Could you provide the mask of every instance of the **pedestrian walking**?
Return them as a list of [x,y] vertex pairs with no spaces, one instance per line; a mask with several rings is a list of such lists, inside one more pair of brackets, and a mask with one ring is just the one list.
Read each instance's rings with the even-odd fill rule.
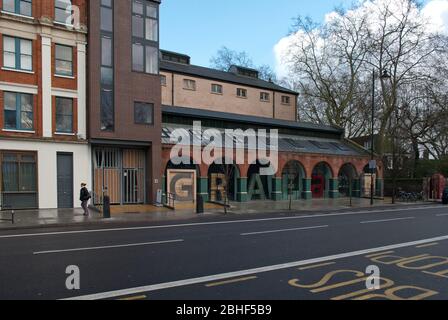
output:
[[81,184],[80,197],[81,205],[84,211],[84,216],[90,216],[89,207],[89,201],[91,198],[90,192],[88,191],[86,182]]

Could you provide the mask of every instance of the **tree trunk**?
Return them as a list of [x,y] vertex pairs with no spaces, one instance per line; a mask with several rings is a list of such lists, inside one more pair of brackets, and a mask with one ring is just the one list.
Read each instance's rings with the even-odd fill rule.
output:
[[411,178],[415,178],[417,174],[417,171],[418,165],[420,158],[420,153],[418,141],[416,138],[413,138],[412,141],[413,154],[414,154],[413,168],[411,174]]

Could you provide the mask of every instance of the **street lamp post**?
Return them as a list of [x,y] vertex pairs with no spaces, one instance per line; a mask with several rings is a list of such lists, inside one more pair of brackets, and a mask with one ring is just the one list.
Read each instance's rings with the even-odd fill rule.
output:
[[[375,160],[375,154],[374,150],[375,138],[374,134],[375,126],[375,88],[376,84],[375,69],[373,69],[372,76],[372,97],[371,120],[371,126],[372,124],[371,131],[371,165],[370,163],[371,169],[371,194],[370,192],[371,203],[372,207],[374,204],[374,175],[376,170],[376,166],[374,166]],[[386,79],[390,79],[390,76],[386,69],[381,74],[380,79],[384,80]]]

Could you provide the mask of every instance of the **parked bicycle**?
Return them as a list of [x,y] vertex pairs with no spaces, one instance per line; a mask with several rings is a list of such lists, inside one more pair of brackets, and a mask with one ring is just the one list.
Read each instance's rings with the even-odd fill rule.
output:
[[404,202],[414,202],[423,201],[424,199],[424,192],[410,192],[400,191],[398,195],[398,200]]

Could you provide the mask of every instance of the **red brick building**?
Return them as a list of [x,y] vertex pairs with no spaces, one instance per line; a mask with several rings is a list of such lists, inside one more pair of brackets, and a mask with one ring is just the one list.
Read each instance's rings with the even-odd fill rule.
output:
[[[199,194],[206,200],[221,200],[225,184],[228,188],[229,198],[235,201],[248,201],[261,199],[286,200],[291,194],[293,199],[334,198],[352,195],[357,197],[369,196],[371,192],[372,176],[369,166],[370,154],[366,149],[344,138],[344,130],[334,127],[297,122],[296,118],[300,100],[297,93],[268,81],[260,79],[256,70],[234,67],[227,72],[191,65],[189,56],[172,52],[162,51],[161,73],[162,77],[163,127],[162,175],[164,176],[164,192],[176,194],[177,198],[192,202]],[[195,144],[191,143],[190,152],[184,150],[187,156],[183,155],[184,163],[175,165],[172,161],[173,135],[179,129],[192,139],[196,136],[203,137],[208,129],[218,129],[222,134],[223,141],[226,136],[226,130],[279,130],[278,151],[278,163],[274,174],[266,176],[259,173],[269,159],[258,158],[256,161],[248,162],[248,149],[244,147],[246,162],[242,163],[234,162],[233,170],[221,164],[223,151],[216,159],[218,163],[205,164],[193,151]],[[383,196],[383,168],[380,162],[373,179],[375,196]],[[202,126],[201,133],[194,129],[194,122],[200,121]],[[207,146],[206,142],[201,145],[202,151]]]
[[78,187],[82,181],[90,183],[90,161],[86,121],[86,80],[87,10],[85,0],[62,1],[48,0],[35,1],[27,0],[0,0],[0,102],[0,189],[2,205],[7,207],[24,208],[62,208],[78,206]]

